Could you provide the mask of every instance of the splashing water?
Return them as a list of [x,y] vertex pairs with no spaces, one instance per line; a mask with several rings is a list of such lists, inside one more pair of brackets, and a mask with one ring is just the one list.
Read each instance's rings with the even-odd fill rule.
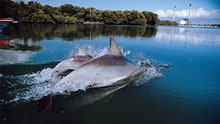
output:
[[30,85],[31,84],[36,84],[49,81],[51,80],[52,74],[54,71],[54,69],[49,68],[45,68],[47,69],[44,69],[41,71],[34,73],[30,74],[26,74],[23,76],[31,79],[34,81],[28,82],[24,82]]
[[[85,51],[86,51],[87,54],[93,56],[91,57],[97,58],[106,54],[107,52],[108,54],[109,48],[110,47],[98,48],[97,48],[91,45],[88,45],[80,47]],[[130,54],[130,50],[124,50],[124,48],[120,47],[120,49],[123,55],[126,56]],[[74,50],[70,52],[69,56],[72,56],[76,54],[77,52],[75,49]]]
[[[101,48],[97,48],[91,45],[88,45],[80,47],[85,51],[86,51],[87,54],[95,58],[105,55],[108,51],[108,47]],[[77,52],[75,48],[74,50],[70,52],[69,56],[72,56],[75,55]]]
[[[55,94],[59,93],[60,94],[64,94],[75,91],[81,90],[85,90],[89,88],[102,87],[113,85],[119,80],[117,79],[113,80],[110,82],[104,82],[101,84],[95,84],[91,86],[91,82],[86,82],[74,84],[72,83],[68,83],[61,85],[63,86],[55,87],[54,84],[59,81],[62,77],[55,81],[51,81],[51,76],[54,70],[53,68],[46,68],[42,70],[35,73],[17,76],[17,78],[21,79],[20,84],[24,85],[28,85],[27,87],[23,88],[19,88],[9,92],[8,94],[10,99],[7,101],[12,102],[27,101],[32,100],[36,100],[41,99],[41,98],[50,94]],[[142,69],[145,68],[145,70],[142,74],[138,76],[137,80],[134,81],[135,86],[139,86],[155,78],[158,78],[163,76],[161,72],[160,71],[160,64],[152,60],[148,59],[143,59],[141,60],[136,60],[135,63],[141,66]],[[95,47],[89,46],[87,48],[83,47],[84,51],[86,48],[86,52],[94,57],[98,57],[103,55],[107,53],[108,49],[109,48],[97,49],[93,48]],[[122,47],[121,50],[124,56],[128,55],[130,54],[130,50],[124,50]]]

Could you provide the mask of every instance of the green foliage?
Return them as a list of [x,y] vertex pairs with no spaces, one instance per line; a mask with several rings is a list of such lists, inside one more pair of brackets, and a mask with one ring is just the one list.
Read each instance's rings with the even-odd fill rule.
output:
[[128,20],[128,24],[137,25],[135,24],[140,25],[145,25],[147,20],[146,19],[143,14],[138,12],[139,11],[136,11],[134,10],[130,12],[127,16]]
[[71,16],[74,14],[72,13],[73,11],[74,10],[72,5],[70,4],[64,4],[66,5],[61,5],[60,8],[60,13],[63,14],[65,13],[69,15],[70,16]]
[[107,24],[116,24],[137,25],[174,25],[175,23],[160,21],[158,18],[157,14],[150,12],[142,11],[144,12],[139,12],[134,10],[130,11],[115,11],[105,10],[106,11],[98,10],[94,9],[96,8],[91,8],[91,17],[90,16],[90,9],[82,7],[74,6],[70,4],[61,5],[60,7],[52,7],[48,5],[41,5],[41,4],[37,2],[30,1],[27,3],[22,2],[24,1],[16,2],[15,2],[11,0],[0,0],[0,18],[7,18],[9,17],[21,22],[42,23],[83,23],[88,21],[93,22],[101,22]]
[[155,25],[159,22],[158,15],[154,13],[150,12],[143,11],[142,13],[145,17],[147,20],[146,24],[149,25]]

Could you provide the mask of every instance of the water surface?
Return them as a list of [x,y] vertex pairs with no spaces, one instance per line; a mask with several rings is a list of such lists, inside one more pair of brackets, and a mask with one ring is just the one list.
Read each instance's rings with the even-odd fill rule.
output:
[[[213,123],[220,123],[220,76],[220,28],[214,28],[173,27],[161,26],[156,27],[136,26],[93,25],[74,25],[18,24],[14,25],[10,24],[0,34],[0,118],[1,123],[97,123],[116,123],[120,124],[123,123],[132,124],[137,123],[141,124],[146,123],[165,123],[169,124],[174,123],[193,124],[198,123],[202,124]],[[143,78],[136,79],[133,83],[121,89],[120,86],[111,86],[103,88],[92,88],[85,91],[69,92],[64,92],[59,95],[50,95],[40,99],[45,94],[50,91],[50,84],[47,80],[56,64],[66,58],[76,53],[76,48],[80,47],[95,58],[105,54],[108,50],[110,37],[114,38],[127,58],[137,63],[143,63],[148,66],[152,67]]]

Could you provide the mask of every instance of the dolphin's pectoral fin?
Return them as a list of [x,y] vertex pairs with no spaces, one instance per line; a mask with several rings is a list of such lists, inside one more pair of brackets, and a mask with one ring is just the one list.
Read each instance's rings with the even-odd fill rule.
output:
[[66,70],[61,69],[63,70],[60,70],[56,68],[55,67],[56,70],[52,73],[51,77],[53,78],[50,78],[54,81],[60,74],[61,73]]
[[56,69],[52,74],[52,80],[55,80],[58,76],[62,75],[60,76],[65,76],[66,75],[76,69],[68,68],[64,68],[66,69]]
[[59,76],[63,76],[62,77],[67,75],[76,69],[66,69],[59,73]]
[[119,47],[116,42],[113,38],[110,38],[110,44],[109,53],[107,54],[112,55],[116,55],[121,56],[122,54]]

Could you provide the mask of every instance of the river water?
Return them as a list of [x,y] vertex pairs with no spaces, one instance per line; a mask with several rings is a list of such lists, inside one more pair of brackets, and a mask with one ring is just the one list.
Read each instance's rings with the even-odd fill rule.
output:
[[[164,26],[148,27],[144,26],[108,25],[63,25],[41,24],[9,24],[0,34],[0,120],[2,124],[6,123],[33,123],[40,124],[49,123],[58,124],[62,123],[97,124],[125,124],[163,123],[170,124],[195,124],[220,123],[220,38],[220,28],[179,27]],[[110,36],[114,38],[118,44],[124,56],[135,63],[148,68],[146,72],[124,87],[120,85],[112,85],[110,84],[106,87],[94,87],[84,86],[85,90],[68,91],[64,90],[57,94],[53,94],[54,89],[51,85],[50,77],[56,64],[68,57],[75,54],[78,47],[82,48],[84,51],[95,58],[102,56],[108,52]]]

